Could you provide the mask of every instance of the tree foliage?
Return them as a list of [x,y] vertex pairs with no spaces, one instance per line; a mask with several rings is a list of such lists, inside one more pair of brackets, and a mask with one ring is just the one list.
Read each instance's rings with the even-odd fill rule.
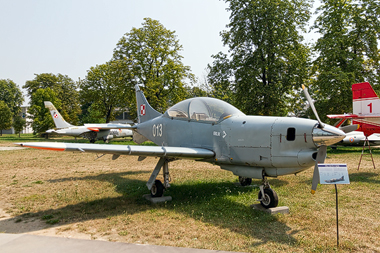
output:
[[[130,76],[130,80],[126,83],[125,94],[129,97],[129,106],[131,115],[135,116],[135,100],[133,86],[139,83],[150,104],[156,109],[161,112],[165,111],[169,106],[183,100],[186,96],[185,81],[192,81],[194,78],[190,72],[190,68],[181,62],[182,56],[179,54],[182,48],[174,32],[167,29],[156,20],[145,18],[141,28],[134,28],[120,39],[114,51],[114,59],[124,62],[124,67],[123,71]],[[132,95],[127,95],[128,93],[132,93]]]
[[18,133],[20,138],[20,134],[22,130],[23,130],[25,126],[26,128],[26,120],[20,116],[17,116],[13,118],[13,122],[12,125],[14,129],[16,134]]
[[77,84],[70,78],[66,75],[59,74],[55,75],[51,73],[43,73],[41,74],[36,74],[34,79],[27,81],[23,88],[27,90],[27,94],[31,97],[31,105],[36,103],[32,101],[34,92],[40,89],[46,89],[48,88],[52,90],[60,102],[61,106],[59,108],[53,103],[60,112],[64,119],[70,123],[74,125],[78,125],[78,116],[80,113],[79,93],[77,90]]
[[285,0],[274,1],[270,0],[253,1],[225,0],[229,4],[230,22],[226,27],[230,29],[221,33],[223,43],[229,47],[230,59],[228,60],[225,55],[219,53],[214,57],[215,61],[210,70],[210,81],[219,93],[224,89],[229,87],[233,89],[233,101],[235,105],[247,114],[272,115],[286,115],[291,108],[288,99],[296,89],[298,89],[307,77],[308,72],[307,63],[309,55],[308,47],[302,44],[303,37],[299,33],[303,30],[310,16],[309,11],[310,5],[308,0],[291,1]]
[[129,92],[125,92],[126,87],[126,83],[130,81],[132,73],[124,71],[125,67],[125,62],[118,60],[114,60],[101,65],[99,65],[90,68],[85,79],[80,84],[80,95],[82,104],[90,104],[89,110],[86,113],[82,120],[89,120],[94,117],[98,118],[104,118],[107,123],[115,118],[115,108],[125,108],[129,100],[131,100],[133,93]]
[[4,101],[12,112],[12,116],[15,117],[21,112],[21,106],[24,101],[23,95],[21,91],[17,85],[11,80],[7,79],[1,79],[0,82],[0,100]]
[[[341,113],[348,113],[352,111],[352,95],[351,88],[352,84],[359,82],[370,81],[376,90],[379,83],[379,64],[380,56],[378,46],[378,40],[380,37],[380,25],[379,21],[380,13],[380,5],[379,1],[366,0],[321,0],[322,5],[317,10],[319,14],[313,28],[322,35],[317,41],[314,48],[318,56],[313,63],[313,69],[314,81],[310,89],[315,93],[317,101],[316,106],[321,115]],[[321,117],[326,121],[329,122],[325,117]]]
[[233,72],[231,64],[229,59],[227,55],[220,52],[218,54],[213,56],[214,60],[213,65],[208,65],[208,70],[209,70],[207,78],[208,85],[211,87],[211,96],[225,101],[232,104],[235,104],[234,100],[234,94],[233,89],[234,91],[233,80]]
[[106,123],[106,120],[104,116],[98,108],[97,110],[97,104],[95,103],[84,103],[81,108],[82,109],[82,113],[80,116],[80,120],[81,124],[92,123]]
[[0,100],[0,135],[2,135],[2,130],[4,130],[9,129],[12,125],[12,112],[4,101]]
[[32,94],[29,111],[30,116],[33,121],[31,125],[33,129],[33,133],[36,134],[45,132],[49,129],[56,128],[53,120],[48,109],[44,105],[44,101],[49,101],[53,103],[57,110],[61,110],[61,100],[57,98],[56,92],[49,88],[40,88],[33,92]]

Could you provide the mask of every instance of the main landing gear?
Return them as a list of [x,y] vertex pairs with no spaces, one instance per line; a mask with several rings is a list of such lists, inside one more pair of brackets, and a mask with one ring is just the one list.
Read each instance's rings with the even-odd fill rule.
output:
[[263,176],[262,185],[259,186],[260,190],[259,194],[258,195],[258,200],[264,208],[270,208],[277,207],[278,203],[278,197],[276,192],[272,189],[271,188],[267,179],[265,176]]
[[[152,173],[150,178],[146,184],[151,193],[152,198],[153,197],[162,197],[165,190],[169,188],[170,186],[170,176],[168,167],[168,163],[172,160],[170,160],[166,158],[160,158],[153,172]],[[161,169],[161,166],[163,169],[164,183],[163,183],[159,180],[155,179],[159,173]]]
[[[270,208],[277,207],[278,203],[278,197],[276,192],[272,189],[271,188],[267,179],[263,174],[262,185],[259,186],[260,190],[258,196],[258,201],[260,201],[260,204],[265,208]],[[246,186],[251,184],[252,180],[251,178],[239,177],[239,181],[242,186]]]

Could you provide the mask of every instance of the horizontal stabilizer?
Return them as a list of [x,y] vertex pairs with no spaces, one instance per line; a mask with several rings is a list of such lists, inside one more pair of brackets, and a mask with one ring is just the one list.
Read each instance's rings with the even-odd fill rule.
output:
[[360,126],[361,125],[355,124],[353,125],[349,125],[341,127],[339,129],[346,133],[347,133],[358,130]]

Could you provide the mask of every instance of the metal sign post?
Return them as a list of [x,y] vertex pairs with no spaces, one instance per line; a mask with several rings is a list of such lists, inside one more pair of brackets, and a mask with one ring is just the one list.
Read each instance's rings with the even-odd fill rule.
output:
[[338,195],[337,186],[338,185],[334,184],[335,185],[336,199],[336,218],[337,234],[337,247],[339,247],[339,227],[338,223],[339,225],[338,220],[339,222],[338,215]]
[[336,214],[337,236],[337,247],[339,247],[339,225],[338,220],[339,222],[338,215],[338,195],[337,184],[350,184],[348,172],[346,164],[318,164],[319,175],[320,179],[320,184],[334,184],[335,186],[336,198]]

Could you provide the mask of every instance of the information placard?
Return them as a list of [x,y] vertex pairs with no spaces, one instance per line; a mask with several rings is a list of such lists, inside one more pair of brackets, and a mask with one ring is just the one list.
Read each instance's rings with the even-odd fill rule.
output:
[[347,165],[345,164],[318,164],[319,173],[320,179],[320,184],[350,184],[348,171],[347,169]]

